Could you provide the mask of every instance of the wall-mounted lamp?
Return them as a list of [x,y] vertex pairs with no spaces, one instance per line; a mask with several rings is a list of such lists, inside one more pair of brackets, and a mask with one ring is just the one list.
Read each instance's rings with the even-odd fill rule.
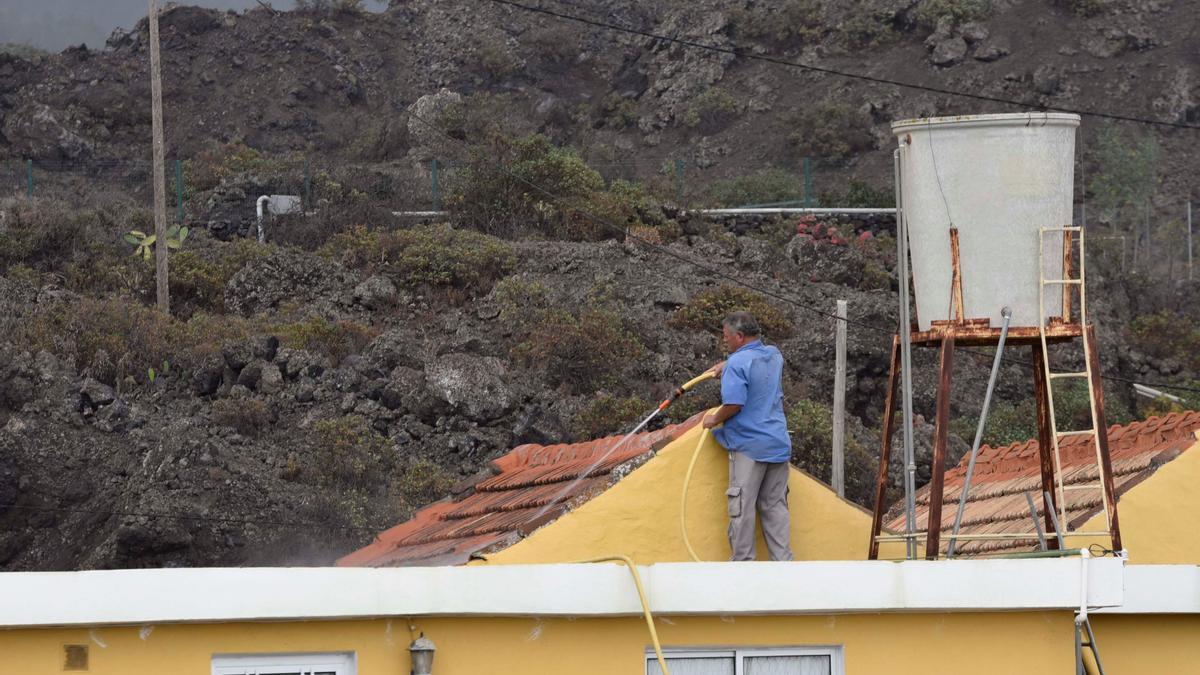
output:
[[420,637],[413,641],[409,648],[411,656],[412,670],[412,675],[432,675],[432,666],[436,648],[433,642],[427,638],[421,632]]

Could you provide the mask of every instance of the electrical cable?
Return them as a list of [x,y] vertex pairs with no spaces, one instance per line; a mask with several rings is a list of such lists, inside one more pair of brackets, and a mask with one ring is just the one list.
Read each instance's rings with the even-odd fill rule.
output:
[[[652,241],[581,208],[571,206],[573,211],[616,234],[621,234],[664,255],[674,258],[706,273],[804,310],[824,317],[854,325],[890,338],[895,334],[894,329],[887,329],[855,319],[840,317],[833,313],[797,301],[785,295],[748,282],[736,276],[697,261],[686,255],[678,253],[663,245]],[[496,159],[491,162],[492,166],[511,178],[540,193],[562,208],[565,203],[564,199],[540,185],[511,171]],[[409,116],[445,138],[464,147],[469,147],[467,141],[453,137],[433,123],[410,111]],[[1199,389],[1163,384],[1140,383],[1123,378],[1102,376],[1106,379],[1200,393]],[[1009,359],[1014,362],[1032,368],[1032,363]]]
[[806,64],[771,55],[754,53],[744,48],[716,46],[628,27],[537,6],[528,5],[510,0],[486,0],[492,3],[530,12],[554,17],[612,31],[635,35],[698,49],[805,70],[811,72],[884,85],[987,102],[1035,109],[1041,111],[1052,111],[1076,114],[1085,116],[1181,129],[1200,130],[1200,126],[1098,111],[1045,105],[1034,102],[1003,98],[866,75]]
[[264,525],[312,529],[313,528],[370,532],[378,532],[387,528],[345,525],[336,525],[312,522],[260,520],[258,519],[193,515],[173,513],[127,511],[104,511],[92,509],[74,509],[62,507],[42,507],[10,503],[0,505],[0,511],[11,509],[43,512],[66,513],[91,515],[133,517],[158,518],[177,520],[227,523],[234,524]]

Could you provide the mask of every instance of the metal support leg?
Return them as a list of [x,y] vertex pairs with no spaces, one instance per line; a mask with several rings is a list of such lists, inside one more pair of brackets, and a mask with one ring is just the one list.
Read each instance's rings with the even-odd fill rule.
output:
[[963,486],[960,492],[960,496],[952,533],[948,547],[947,558],[953,557],[973,475],[978,452],[982,439],[990,407],[990,403],[998,375],[1012,313],[1010,308],[1004,307],[1001,312],[1003,319],[1000,335],[986,391],[980,418],[978,422]]
[[[1033,369],[1035,401],[1042,491],[1046,498],[1044,516],[1046,532],[1058,530],[1056,514],[1058,506],[1055,498],[1055,472],[1052,435],[1053,429],[1050,421],[1048,383],[1045,373],[1045,357],[1040,347],[1036,345],[1031,347],[1034,365]],[[1058,540],[1049,541],[1050,546],[1056,550],[1062,548],[1061,535]]]
[[886,509],[885,501],[891,448],[891,438],[893,434],[896,403],[895,397],[900,366],[899,336],[893,338],[890,360],[889,376],[882,421],[880,459],[880,463],[876,486],[872,526],[870,538],[868,559],[878,559],[879,544],[876,538],[881,532],[883,516]]
[[926,559],[933,560],[938,557],[940,542],[946,447],[948,439],[950,404],[950,388],[953,370],[953,353],[955,342],[954,337],[946,337],[942,343],[940,363],[940,376],[937,395],[934,444],[932,460],[927,529]]

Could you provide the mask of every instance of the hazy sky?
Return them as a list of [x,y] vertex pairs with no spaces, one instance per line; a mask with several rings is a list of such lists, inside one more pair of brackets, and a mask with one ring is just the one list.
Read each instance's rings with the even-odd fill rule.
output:
[[[114,29],[119,27],[129,29],[148,12],[148,0],[0,0],[0,43],[16,42],[55,51],[84,42],[91,48],[100,48]],[[243,10],[258,5],[254,0],[194,0],[186,3],[214,8]],[[278,9],[292,8],[293,0],[269,0],[269,4]],[[380,0],[372,0],[366,3],[370,9],[378,9],[387,3]]]

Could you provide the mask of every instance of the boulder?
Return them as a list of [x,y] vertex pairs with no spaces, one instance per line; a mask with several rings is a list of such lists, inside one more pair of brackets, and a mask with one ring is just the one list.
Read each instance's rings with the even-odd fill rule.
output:
[[212,356],[203,361],[194,371],[191,380],[192,389],[198,396],[209,396],[214,394],[220,389],[226,364],[222,357]]
[[1010,49],[1005,43],[995,40],[989,40],[977,46],[973,59],[983,62],[994,62],[1010,54]]
[[410,413],[423,420],[432,421],[448,410],[448,405],[442,400],[427,393],[425,374],[415,369],[399,366],[390,373],[388,381],[381,391],[379,401],[385,408]]
[[261,368],[258,384],[258,390],[265,394],[274,394],[279,392],[282,388],[284,380],[281,372],[278,366],[272,363],[265,363]]
[[247,364],[239,373],[236,382],[239,385],[251,390],[257,389],[265,362],[256,359]]
[[468,417],[481,422],[494,420],[511,411],[516,405],[517,397],[512,388],[506,383],[507,373],[504,363],[498,358],[459,353],[454,353],[441,356],[425,365],[426,385],[430,393]]
[[398,300],[398,291],[394,283],[387,276],[375,275],[363,281],[354,288],[353,295],[355,302],[371,310],[379,310],[394,307]]
[[111,404],[116,398],[114,390],[109,386],[89,377],[85,379],[79,391],[81,404],[85,409],[94,411],[104,406]]
[[934,47],[930,55],[930,61],[935,65],[943,67],[951,66],[960,62],[966,54],[967,50],[967,43],[963,37],[959,36],[955,36],[938,42]]
[[226,285],[224,300],[227,311],[245,316],[275,309],[285,302],[306,305],[319,312],[336,309],[354,286],[357,278],[339,264],[313,254],[293,249],[279,249],[270,255],[247,263]]

